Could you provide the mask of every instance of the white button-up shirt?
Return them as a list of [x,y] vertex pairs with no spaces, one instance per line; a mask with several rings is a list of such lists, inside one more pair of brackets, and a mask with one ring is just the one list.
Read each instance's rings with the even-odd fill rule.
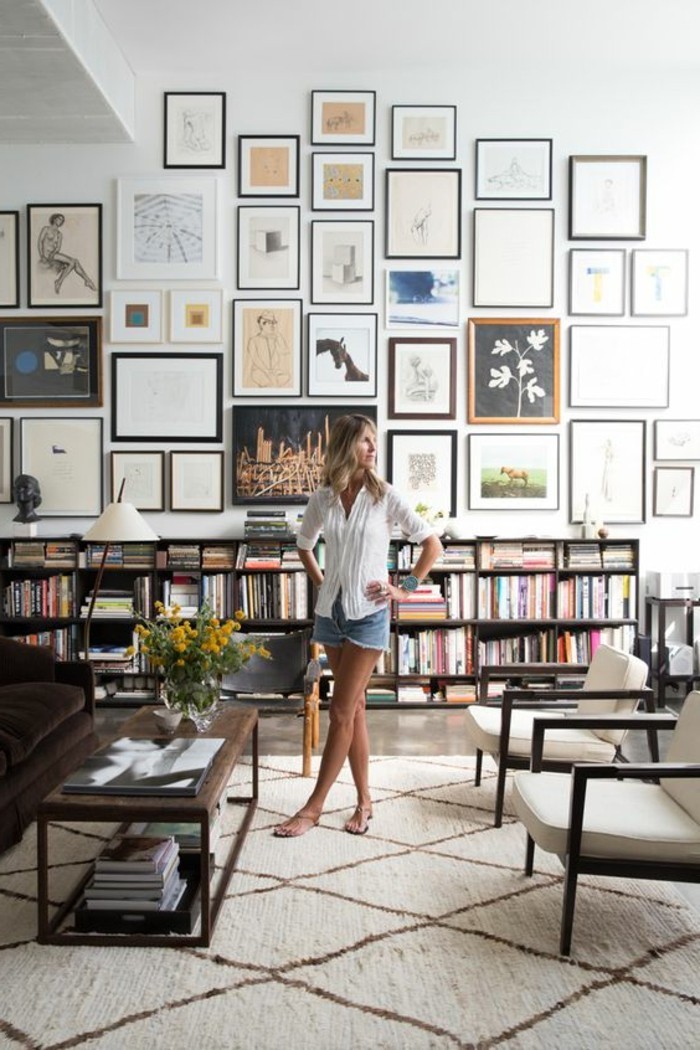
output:
[[324,580],[319,589],[315,612],[330,618],[334,601],[341,589],[344,614],[351,620],[361,619],[378,611],[382,605],[368,599],[364,591],[371,580],[387,580],[387,557],[393,527],[396,522],[410,542],[419,543],[435,531],[409,505],[392,485],[386,484],[385,492],[379,501],[375,502],[365,487],[360,490],[347,517],[341,502],[328,487],[318,489],[310,496],[297,539],[297,547],[312,551],[322,530],[325,542]]

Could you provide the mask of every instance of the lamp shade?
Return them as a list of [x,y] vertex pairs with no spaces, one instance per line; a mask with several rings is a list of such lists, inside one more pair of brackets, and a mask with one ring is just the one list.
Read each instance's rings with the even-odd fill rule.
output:
[[159,537],[132,504],[128,502],[111,502],[83,537],[84,541],[103,543],[115,543],[157,541]]

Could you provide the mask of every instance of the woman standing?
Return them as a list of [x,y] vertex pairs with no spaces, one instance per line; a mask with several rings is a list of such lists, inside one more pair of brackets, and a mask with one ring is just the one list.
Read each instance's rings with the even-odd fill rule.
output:
[[[274,830],[278,837],[298,837],[318,824],[327,795],[347,758],[357,790],[357,807],[344,829],[352,834],[365,834],[373,812],[369,788],[369,741],[366,717],[365,690],[379,656],[388,647],[390,603],[414,590],[442,551],[441,541],[392,486],[380,479],[376,472],[376,428],[367,416],[352,414],[337,418],[330,433],[321,486],[310,497],[297,540],[303,566],[318,591],[313,639],[324,646],[334,680],[328,732],[316,784],[304,807]],[[397,587],[387,579],[387,558],[392,529],[397,522],[408,539],[422,547],[414,572]],[[313,552],[322,529],[325,541],[326,566],[324,575]]]

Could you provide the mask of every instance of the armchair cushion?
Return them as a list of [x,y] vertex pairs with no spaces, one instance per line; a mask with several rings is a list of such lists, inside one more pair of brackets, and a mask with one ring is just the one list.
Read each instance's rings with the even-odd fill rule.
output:
[[[604,740],[593,730],[574,729],[565,731],[551,730],[546,733],[544,756],[547,761],[565,762],[584,761],[609,762],[614,758],[615,746]],[[487,753],[492,753],[497,746],[501,727],[501,712],[499,708],[482,705],[475,705],[469,709],[471,717],[470,734],[476,747]],[[533,720],[545,712],[513,708],[512,712],[508,752],[510,756],[530,757]],[[563,725],[567,714],[547,712],[548,716],[560,718]]]
[[85,709],[85,694],[80,687],[53,682],[47,683],[20,682],[14,685],[0,686],[0,755],[4,758],[7,769],[17,766],[36,748],[37,744],[72,715]]
[[[700,703],[688,703],[687,697],[681,712],[678,730],[673,733],[666,755],[666,761],[672,763],[696,763],[700,754]],[[700,825],[700,785],[697,780],[670,778],[661,778],[660,782],[663,789]],[[696,694],[689,694],[694,698]]]
[[[626,690],[637,690],[644,687],[648,676],[648,667],[642,660],[602,643],[596,650],[582,686],[583,690],[599,691],[607,689]],[[601,713],[620,714],[632,713],[637,707],[638,699],[632,698],[613,700],[594,700],[583,702],[579,709],[579,713],[590,715]],[[625,730],[613,730],[601,728],[594,731],[599,738],[619,748],[625,736]]]

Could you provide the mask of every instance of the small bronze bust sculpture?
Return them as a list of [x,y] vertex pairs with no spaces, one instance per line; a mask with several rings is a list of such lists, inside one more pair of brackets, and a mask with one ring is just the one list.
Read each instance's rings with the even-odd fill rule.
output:
[[39,481],[35,477],[25,474],[19,474],[13,482],[13,495],[19,511],[12,521],[23,523],[31,523],[41,520],[35,509],[42,503]]

